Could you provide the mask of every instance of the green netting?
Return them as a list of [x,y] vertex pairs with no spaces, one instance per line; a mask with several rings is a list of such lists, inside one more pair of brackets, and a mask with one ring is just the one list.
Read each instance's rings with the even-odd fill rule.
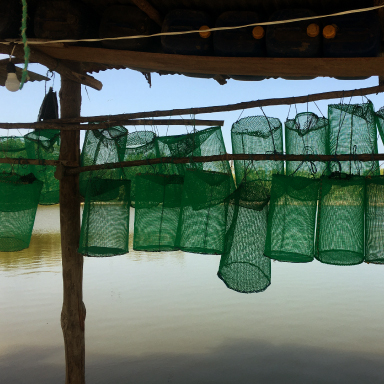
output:
[[[119,162],[123,161],[126,148],[127,136],[128,132],[125,127],[116,126],[108,129],[92,130],[87,131],[85,138],[81,155],[81,166],[111,163]],[[85,197],[88,181],[94,177],[105,179],[110,179],[119,180],[122,176],[122,168],[116,169],[104,169],[88,172],[82,172],[79,177],[80,185],[80,194]]]
[[365,189],[365,181],[363,177],[353,176],[348,179],[333,179],[326,177],[321,179],[317,226],[317,252],[315,256],[318,260],[324,263],[338,265],[351,265],[358,264],[364,261],[364,211]]
[[18,251],[29,247],[31,237],[37,208],[42,187],[42,182],[38,180],[31,174],[20,176],[15,174],[11,175],[2,174],[0,177],[0,251],[8,252],[13,251]]
[[178,230],[176,244],[178,248],[186,252],[209,254],[223,254],[224,250],[224,243],[228,205],[224,203],[225,199],[231,194],[233,181],[232,176],[228,174],[209,171],[203,171],[190,169],[186,171],[185,176]]
[[[47,160],[58,160],[60,152],[60,131],[54,130],[36,130],[24,136],[28,158],[32,159]],[[32,165],[31,169],[37,179],[43,182],[43,187],[41,192],[39,204],[46,205],[55,204],[59,204],[59,181],[53,176],[56,169],[54,166],[42,165]]]
[[[159,157],[158,154],[157,144],[155,140],[156,134],[150,131],[136,131],[128,134],[127,138],[124,161],[147,160]],[[139,173],[160,173],[160,165],[141,165],[143,166],[128,167],[123,169],[123,178],[126,179],[131,180],[131,202],[132,206],[135,206],[136,194],[135,189],[135,176]]]
[[273,259],[290,262],[309,262],[313,261],[315,253],[315,231],[317,208],[319,185],[319,180],[311,179],[304,177],[292,177],[280,175],[274,175],[272,184],[267,236],[265,248],[265,255]]
[[[286,153],[297,155],[305,154],[314,155],[326,155],[326,144],[328,124],[328,120],[313,113],[300,113],[293,119],[287,120],[285,124],[285,137]],[[286,175],[292,175],[306,177],[319,177],[326,171],[326,163],[317,161],[286,161]]]
[[252,182],[242,183],[237,189],[227,200],[229,204],[228,211],[225,241],[225,251],[221,258],[218,274],[218,276],[229,288],[242,293],[251,293],[264,291],[271,284],[271,260],[263,255],[267,229],[268,205],[268,192],[260,182],[254,181]]
[[79,252],[84,255],[101,257],[125,254],[128,252],[129,230],[130,192],[130,180],[119,180],[92,178],[88,184],[82,219]]
[[376,122],[377,128],[379,132],[381,139],[381,140],[384,145],[384,107],[381,107],[376,113]]
[[366,194],[365,217],[366,242],[365,251],[365,261],[380,264],[384,263],[384,179],[381,175],[376,177],[368,178],[366,180]]
[[136,190],[137,194],[135,210],[135,221],[133,247],[135,250],[156,251],[169,251],[176,250],[176,239],[181,203],[184,177],[176,175],[150,174],[140,174],[136,176]]
[[[221,127],[211,127],[206,129],[187,134],[182,135],[158,137],[157,139],[160,157],[170,157],[177,158],[181,157],[202,156],[222,155],[226,153],[225,145],[222,134]],[[201,170],[219,172],[231,174],[230,167],[228,161],[219,161],[215,162],[196,163],[182,164],[163,164],[163,173],[184,175],[186,170],[191,168]]]
[[361,162],[354,160],[354,154],[377,154],[377,134],[375,116],[372,102],[361,104],[336,104],[328,106],[328,116],[329,124],[327,150],[328,154],[332,155],[337,154],[351,154],[351,161],[333,162],[330,163],[330,171],[358,175],[379,175],[379,165],[378,161]]
[[[256,116],[254,117],[248,117],[241,119],[232,125],[231,132],[233,154],[264,154],[283,153],[282,125],[280,119],[262,116]],[[273,174],[284,174],[284,161],[263,161],[241,160],[235,160],[234,164],[237,186],[243,181],[259,180],[264,182],[266,188],[270,189],[272,177]]]
[[[20,136],[10,136],[6,137],[0,137],[0,158],[4,158],[27,159],[28,157],[26,147],[26,143],[24,137]],[[21,175],[25,175],[30,174],[32,170],[30,165],[12,164],[6,164],[0,163],[0,173],[4,173],[8,175],[14,173]]]

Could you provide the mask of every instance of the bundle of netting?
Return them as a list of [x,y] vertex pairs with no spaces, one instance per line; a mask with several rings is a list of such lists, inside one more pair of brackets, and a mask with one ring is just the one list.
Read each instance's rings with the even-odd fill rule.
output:
[[384,106],[377,111],[375,115],[376,119],[376,123],[378,131],[379,132],[382,143],[384,144]]
[[265,189],[264,184],[257,181],[240,183],[236,191],[231,194],[227,200],[228,205],[228,211],[225,241],[225,250],[221,258],[218,274],[218,276],[226,285],[230,289],[243,293],[251,293],[264,291],[271,284],[271,260],[263,255],[267,229],[268,205],[268,197],[269,191]]
[[[255,116],[241,119],[232,125],[231,133],[233,154],[266,154],[283,153],[282,125],[280,119],[262,116]],[[256,180],[263,181],[267,189],[270,189],[272,177],[273,174],[284,174],[284,161],[263,161],[241,160],[235,160],[234,165],[237,185],[244,181],[246,182]]]
[[35,178],[31,172],[30,174],[21,176],[16,174],[0,174],[0,251],[7,252],[18,251],[29,247],[38,204],[43,183]]
[[88,182],[82,219],[80,239],[79,253],[87,256],[104,257],[124,254],[128,252],[129,232],[130,192],[130,180],[118,180],[93,178]]
[[[294,155],[326,155],[326,145],[328,125],[328,120],[323,117],[319,117],[313,113],[308,112],[299,114],[293,119],[287,120],[285,124],[285,139],[286,153]],[[292,175],[306,177],[318,177],[322,176],[326,169],[326,163],[318,161],[286,161],[286,175]]]
[[210,171],[203,171],[195,169],[188,169],[185,174],[184,184],[176,244],[178,248],[186,252],[208,254],[223,254],[224,250],[224,243],[226,227],[226,219],[228,207],[225,201],[232,191],[232,185],[233,181],[232,176],[226,173],[221,173]]
[[[125,154],[128,130],[121,126],[115,126],[107,129],[91,130],[87,131],[84,142],[80,159],[81,161],[81,166],[97,165],[101,164],[114,163],[123,161]],[[80,194],[85,197],[88,181],[94,177],[105,179],[110,179],[117,180],[121,179],[123,174],[121,168],[115,169],[104,169],[93,171],[82,172],[79,177],[80,187]]]
[[[160,157],[169,157],[174,158],[198,156],[205,156],[222,155],[226,153],[225,145],[222,134],[221,127],[211,127],[203,130],[181,135],[158,137],[157,139]],[[187,164],[163,164],[163,173],[184,175],[186,170],[190,168],[202,170],[226,173],[231,174],[230,167],[228,161],[218,161],[212,162],[198,163],[194,162]]]
[[41,192],[39,204],[45,205],[58,204],[59,202],[59,181],[54,176],[56,168],[53,166],[44,165],[44,160],[58,160],[60,152],[60,131],[54,130],[36,130],[24,136],[28,158],[41,160],[42,165],[32,165],[31,169],[37,179],[43,182],[43,187]]
[[[26,146],[26,141],[23,136],[10,136],[6,137],[0,137],[0,158],[27,159],[28,157]],[[19,175],[26,175],[32,172],[31,165],[21,164],[21,162],[16,164],[10,164],[0,163],[0,173],[11,174],[16,173]]]
[[267,235],[264,255],[272,259],[288,262],[309,262],[313,261],[315,254],[315,229],[317,213],[317,206],[319,186],[319,180],[302,177],[293,177],[281,175],[274,175],[272,183]]
[[321,179],[316,238],[317,242],[316,258],[323,263],[338,265],[354,265],[364,262],[364,214],[365,192],[365,178],[357,176],[349,176],[346,178],[334,178],[324,177]]
[[[151,131],[134,131],[136,132],[129,133],[127,137],[126,146],[124,157],[124,161],[145,160],[153,159],[159,157],[157,148],[157,144],[155,140],[156,134]],[[160,173],[160,165],[140,165],[142,166],[127,167],[123,169],[123,178],[131,181],[131,202],[132,206],[135,206],[136,197],[135,176],[139,173]]]
[[138,174],[136,177],[136,189],[137,195],[135,209],[135,218],[133,248],[134,250],[155,251],[172,251],[177,249],[176,242],[176,238],[180,213],[184,177],[177,175],[151,174]]
[[361,162],[354,159],[354,155],[363,154],[378,154],[377,143],[377,135],[376,122],[374,110],[372,102],[360,104],[334,104],[328,106],[328,115],[329,125],[327,147],[327,153],[331,155],[349,154],[351,158],[349,161],[334,162],[330,162],[330,172],[338,172],[356,175],[379,175],[379,165],[378,161]]
[[371,263],[384,264],[384,178],[381,176],[366,178],[366,191],[365,214],[365,229],[366,233],[365,248],[365,260]]

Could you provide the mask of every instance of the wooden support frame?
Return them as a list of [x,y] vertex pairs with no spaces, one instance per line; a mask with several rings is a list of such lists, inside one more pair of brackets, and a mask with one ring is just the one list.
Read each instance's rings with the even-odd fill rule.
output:
[[[224,120],[205,120],[183,119],[149,119],[127,120],[114,121],[112,116],[110,116],[111,120],[106,123],[95,124],[87,125],[89,124],[69,123],[52,123],[48,120],[43,122],[23,123],[0,123],[0,129],[27,129],[50,130],[73,131],[107,129],[114,125],[137,126],[175,126],[179,125],[184,126],[224,126]],[[59,122],[60,120],[54,120]]]
[[[86,310],[83,301],[82,285],[83,281],[83,256],[78,253],[80,230],[80,206],[79,183],[78,175],[68,175],[62,174],[60,181],[60,216],[63,282],[63,305],[61,315],[61,324],[64,338],[66,369],[65,384],[85,384],[85,346],[84,329]],[[81,85],[62,76],[60,93],[61,117],[67,118],[80,116],[81,100]],[[80,155],[80,131],[61,131],[60,161],[70,161],[79,163]]]
[[94,165],[75,168],[65,170],[65,174],[72,175],[79,174],[83,172],[100,170],[101,169],[112,169],[137,166],[163,164],[180,164],[208,162],[238,160],[255,161],[318,161],[322,162],[341,161],[361,161],[363,162],[384,160],[384,154],[361,154],[355,155],[351,154],[333,155],[290,155],[277,153],[275,154],[229,154],[209,156],[184,157],[176,158],[166,157],[143,160],[137,160],[114,163]]
[[133,3],[140,9],[145,13],[154,21],[161,27],[162,27],[163,22],[163,18],[159,12],[146,0],[132,0]]
[[238,103],[218,106],[191,108],[144,112],[120,114],[112,116],[104,115],[88,117],[82,117],[70,119],[54,120],[50,122],[67,123],[100,122],[113,119],[116,122],[132,119],[150,118],[170,116],[175,116],[191,114],[194,115],[199,114],[225,112],[269,106],[289,105],[312,102],[313,101],[335,99],[345,97],[362,96],[384,92],[384,85],[364,88],[356,90],[326,92],[302,96],[266,99]]
[[[34,47],[30,47],[30,60],[41,64],[47,67],[49,70],[54,71],[67,78],[71,80],[88,86],[97,90],[102,90],[102,83],[91,76],[84,74],[80,73],[80,70],[75,71],[65,64],[59,59],[51,57],[49,54],[40,51]],[[24,59],[24,51],[22,45],[16,45],[14,51],[12,45],[6,44],[0,44],[0,52],[4,54],[9,54],[9,55],[13,52],[14,56],[20,59]]]

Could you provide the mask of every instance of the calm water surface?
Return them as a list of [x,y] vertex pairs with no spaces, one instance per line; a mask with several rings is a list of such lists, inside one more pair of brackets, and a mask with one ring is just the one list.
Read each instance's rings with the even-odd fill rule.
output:
[[[350,267],[326,266],[316,261],[308,264],[289,264],[274,262],[272,266],[272,284],[264,293],[245,295],[230,291],[216,276],[220,257],[181,253],[145,253],[131,251],[127,255],[101,259],[84,258],[84,301],[87,309],[86,330],[86,377],[88,383],[345,383],[384,383],[384,266],[366,264]],[[64,355],[60,319],[62,296],[59,223],[59,208],[54,207],[39,207],[30,249],[15,253],[0,253],[0,383],[64,383]]]

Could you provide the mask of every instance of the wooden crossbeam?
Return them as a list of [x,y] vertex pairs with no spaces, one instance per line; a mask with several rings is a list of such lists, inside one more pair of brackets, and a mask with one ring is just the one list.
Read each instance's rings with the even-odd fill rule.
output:
[[0,123],[0,129],[27,129],[50,130],[60,130],[64,131],[79,130],[90,130],[107,129],[115,125],[136,126],[178,126],[176,125],[185,126],[224,126],[224,120],[205,120],[183,119],[139,119],[137,120],[127,120],[115,121],[111,120],[107,122],[98,124],[61,123],[51,122],[49,121],[29,123]]
[[296,97],[292,97],[264,99],[240,103],[216,106],[192,108],[155,111],[120,114],[112,116],[105,115],[86,117],[81,117],[74,119],[51,120],[51,122],[79,123],[82,122],[100,122],[112,119],[117,122],[121,120],[149,118],[188,115],[234,111],[238,110],[269,106],[290,105],[321,100],[326,100],[350,97],[355,96],[362,96],[384,92],[384,85],[371,87],[358,89],[359,90],[338,91],[334,91],[314,94]]
[[101,169],[112,169],[139,166],[147,165],[166,164],[180,164],[208,162],[238,160],[261,161],[318,161],[322,162],[339,161],[360,161],[364,162],[373,161],[379,161],[384,160],[384,154],[366,154],[352,155],[348,154],[338,155],[298,155],[276,154],[223,154],[225,155],[204,156],[173,158],[168,157],[140,160],[127,161],[115,163],[103,164],[79,167],[65,170],[67,174],[78,174],[83,172],[100,170]]

